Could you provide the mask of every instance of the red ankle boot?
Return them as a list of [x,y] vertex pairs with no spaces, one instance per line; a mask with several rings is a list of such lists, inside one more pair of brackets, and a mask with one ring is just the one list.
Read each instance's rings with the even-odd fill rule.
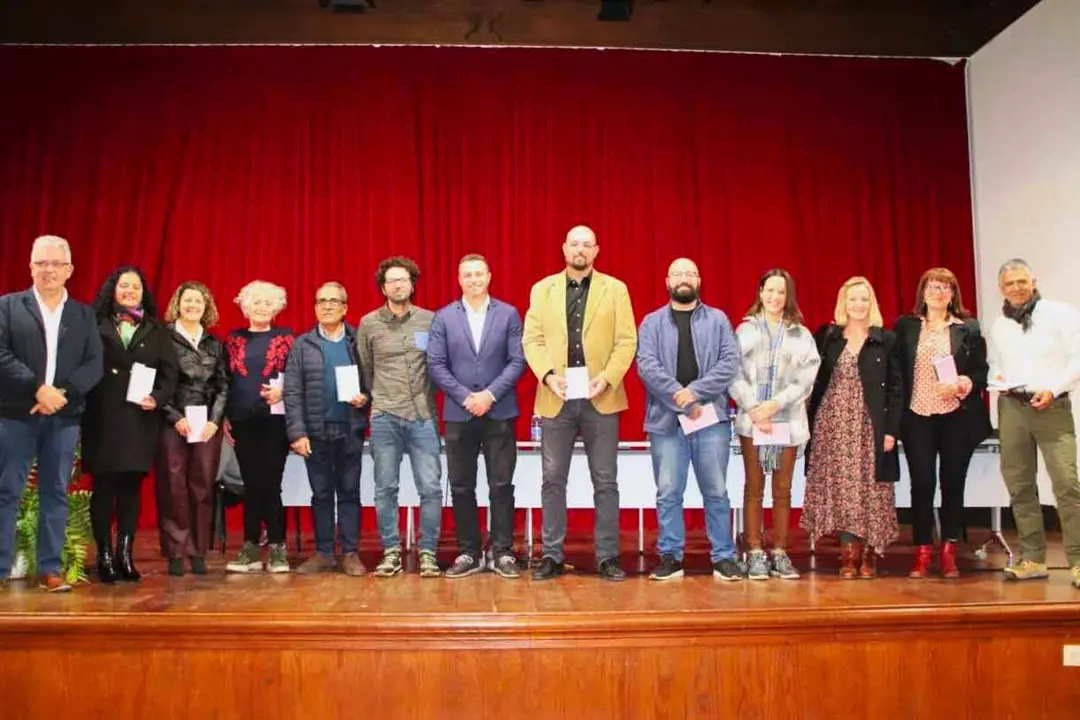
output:
[[940,566],[942,577],[948,579],[955,579],[961,577],[956,562],[956,543],[952,541],[942,543],[940,557]]
[[916,547],[914,564],[912,569],[909,573],[909,578],[920,579],[927,577],[930,573],[932,554],[932,545],[920,545]]

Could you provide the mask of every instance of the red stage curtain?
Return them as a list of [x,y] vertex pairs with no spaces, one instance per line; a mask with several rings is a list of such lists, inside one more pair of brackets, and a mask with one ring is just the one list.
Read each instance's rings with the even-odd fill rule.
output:
[[[179,281],[200,278],[217,293],[225,330],[242,322],[231,300],[245,282],[259,277],[285,285],[291,297],[282,321],[300,330],[313,324],[313,292],[323,280],[339,279],[350,289],[351,321],[380,302],[372,275],[379,260],[394,253],[412,256],[422,269],[416,302],[434,309],[458,297],[455,262],[465,252],[481,252],[491,260],[494,294],[525,309],[532,282],[562,267],[560,244],[571,225],[589,223],[599,234],[598,268],[628,282],[638,318],[664,303],[666,265],[677,256],[690,256],[702,266],[704,299],[739,319],[753,297],[760,272],[778,265],[793,271],[810,326],[830,319],[838,285],[851,274],[865,274],[874,282],[888,322],[912,303],[918,275],[930,265],[954,269],[970,304],[975,297],[963,64],[924,60],[852,59],[593,50],[327,47],[0,48],[0,228],[3,292],[27,286],[29,242],[40,233],[61,234],[73,243],[76,268],[70,287],[77,298],[89,300],[107,272],[122,261],[142,265],[163,305]],[[630,376],[631,409],[623,417],[622,438],[641,439],[643,390]],[[530,375],[521,385],[523,439],[536,382]]]

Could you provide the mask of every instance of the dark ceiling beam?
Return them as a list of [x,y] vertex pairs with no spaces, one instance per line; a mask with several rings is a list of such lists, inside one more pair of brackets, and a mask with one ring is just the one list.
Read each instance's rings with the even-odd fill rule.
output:
[[412,43],[643,47],[765,52],[954,57],[967,57],[1034,5],[1038,0],[711,0],[636,0],[629,22],[597,22],[600,0],[381,0],[363,14],[335,14],[315,0],[42,0],[34,2],[3,0],[0,4],[0,43]]

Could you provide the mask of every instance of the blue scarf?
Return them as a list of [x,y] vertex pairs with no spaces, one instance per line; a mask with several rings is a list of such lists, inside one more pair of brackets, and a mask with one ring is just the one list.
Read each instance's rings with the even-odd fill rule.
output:
[[[757,368],[757,399],[759,404],[764,403],[774,397],[778,375],[778,369],[781,349],[785,332],[785,328],[782,321],[774,337],[771,332],[765,314],[761,313],[756,320],[762,349],[767,349],[769,360],[768,364]],[[774,471],[778,465],[780,454],[783,448],[777,445],[758,446],[759,462],[764,472],[768,473]]]

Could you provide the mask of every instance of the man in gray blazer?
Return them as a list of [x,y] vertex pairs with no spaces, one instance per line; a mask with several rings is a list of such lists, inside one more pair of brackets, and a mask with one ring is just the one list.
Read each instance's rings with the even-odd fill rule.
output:
[[476,494],[478,455],[483,450],[490,493],[491,533],[494,572],[509,579],[519,575],[512,547],[514,500],[512,480],[516,462],[515,420],[519,414],[515,388],[526,367],[522,347],[522,323],[516,307],[489,297],[490,269],[483,255],[468,254],[459,262],[459,277],[463,297],[439,310],[432,321],[427,350],[429,375],[444,394],[445,448],[460,555],[446,573],[446,578],[460,578],[484,569]]

